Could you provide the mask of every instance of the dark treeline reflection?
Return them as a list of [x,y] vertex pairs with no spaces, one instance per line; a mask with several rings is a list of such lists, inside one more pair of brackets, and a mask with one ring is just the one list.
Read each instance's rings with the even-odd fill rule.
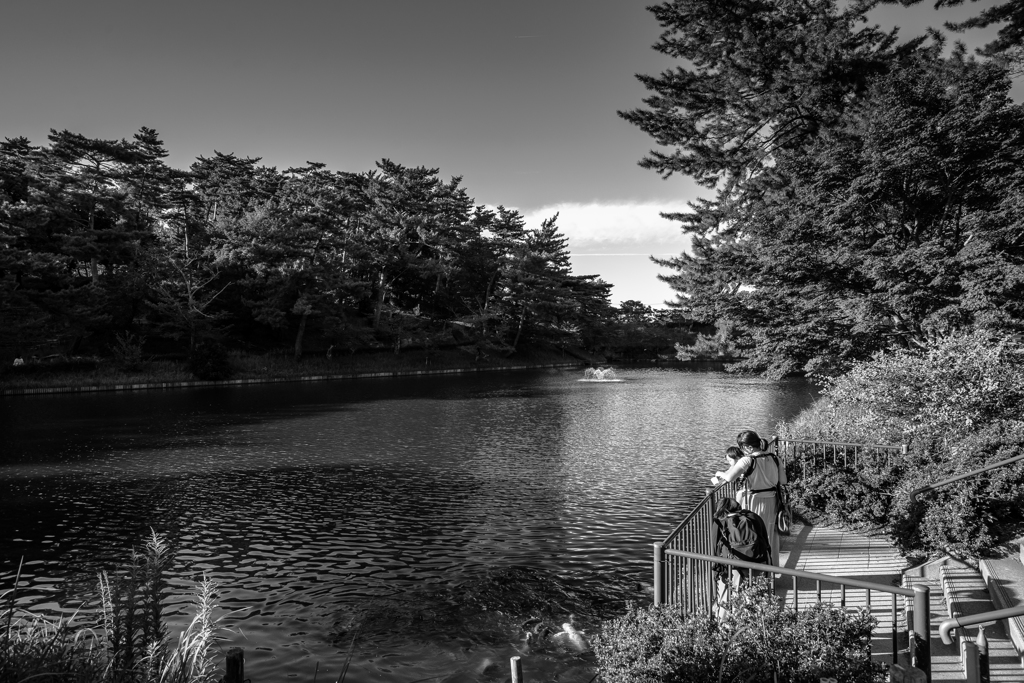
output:
[[163,162],[168,153],[155,130],[143,128],[130,140],[91,139],[69,131],[51,131],[48,145],[35,146],[25,138],[6,139],[0,147],[0,349],[8,356],[22,352],[99,352],[145,335],[151,351],[182,352],[209,338],[256,350],[285,346],[300,356],[305,349],[348,351],[370,347],[431,346],[470,338],[508,353],[531,339],[585,344],[613,311],[608,301],[610,286],[594,275],[572,275],[566,237],[557,230],[556,215],[531,228],[517,210],[477,206],[457,177],[442,181],[436,169],[406,167],[385,159],[363,173],[333,171],[318,162],[282,171],[259,164],[261,160],[217,152],[197,159],[188,170],[176,170]]

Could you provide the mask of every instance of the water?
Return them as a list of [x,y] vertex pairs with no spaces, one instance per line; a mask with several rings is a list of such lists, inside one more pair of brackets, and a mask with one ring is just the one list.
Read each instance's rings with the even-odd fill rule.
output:
[[777,421],[790,417],[812,401],[813,387],[802,381],[772,382],[714,372],[617,368],[618,382],[579,382],[582,371],[554,371],[68,396],[0,398],[0,591],[12,587],[19,562],[24,557],[19,604],[54,610],[94,583],[96,571],[116,566],[152,529],[167,536],[174,548],[171,627],[183,626],[191,581],[205,574],[220,583],[227,646],[246,648],[246,676],[257,682],[291,678],[335,680],[352,652],[346,681],[495,681],[508,679],[508,656],[522,653],[527,680],[590,681],[593,657],[546,638],[526,640],[526,630],[554,629],[570,619],[586,634],[630,600],[649,600],[651,542],[665,536],[700,496],[711,474],[724,466],[723,450],[744,427],[771,433]]

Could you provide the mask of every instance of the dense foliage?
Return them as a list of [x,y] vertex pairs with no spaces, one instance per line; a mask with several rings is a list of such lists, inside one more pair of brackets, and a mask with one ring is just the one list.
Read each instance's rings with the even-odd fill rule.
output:
[[218,153],[197,159],[186,172],[168,167],[163,160],[168,155],[155,130],[143,128],[130,140],[98,140],[67,131],[53,131],[44,147],[19,137],[0,143],[0,357],[64,353],[116,354],[122,362],[127,349],[119,340],[144,338],[147,350],[188,354],[210,374],[219,374],[209,352],[196,348],[207,339],[252,351],[286,346],[299,358],[312,344],[317,352],[433,345],[464,343],[509,354],[525,341],[590,344],[613,313],[608,301],[610,286],[597,277],[572,274],[565,235],[559,233],[555,216],[532,228],[516,210],[476,206],[457,176],[445,182],[434,168],[409,168],[385,159],[365,173],[337,172],[317,163],[282,171],[261,165],[257,159]]
[[680,343],[689,343],[698,338],[703,331],[708,330],[711,326],[699,324],[673,309],[655,309],[636,300],[626,300],[615,311],[615,315],[604,327],[604,334],[597,349],[613,361],[647,361],[672,360],[676,357],[675,346]]
[[823,398],[809,411],[782,430],[791,437],[863,443],[907,443],[908,455],[892,459],[870,458],[846,466],[811,469],[805,478],[799,468],[790,468],[794,496],[804,508],[823,514],[830,523],[862,523],[888,529],[904,552],[915,554],[947,553],[966,558],[978,556],[1020,533],[1024,521],[1024,461],[920,495],[918,504],[910,503],[909,492],[923,486],[1024,454],[1024,346],[1017,338],[998,337],[979,331],[936,339],[923,349],[878,353],[872,360],[859,363],[846,375],[826,382]]
[[677,271],[666,279],[680,294],[678,306],[702,321],[734,323],[736,345],[745,359],[738,367],[778,376],[795,372],[838,373],[882,348],[921,344],[931,336],[957,330],[1017,331],[1024,328],[1024,132],[1024,108],[1009,99],[1011,62],[1004,58],[976,61],[959,46],[948,55],[939,34],[903,43],[864,20],[876,0],[838,3],[834,0],[673,0],[651,8],[664,31],[655,49],[680,61],[680,65],[657,76],[639,77],[651,92],[644,108],[621,113],[661,145],[640,163],[666,176],[682,172],[716,193],[714,198],[695,201],[688,212],[671,215],[693,236],[693,252],[663,262]]
[[828,676],[844,683],[873,683],[884,680],[883,667],[871,660],[870,645],[874,619],[866,612],[850,612],[822,602],[798,613],[781,605],[766,585],[752,584],[732,597],[731,608],[721,619],[705,613],[683,616],[677,606],[639,607],[633,604],[625,615],[604,624],[593,644],[603,682],[612,683],[702,683],[710,681],[761,683],[776,680],[780,683],[815,683]]

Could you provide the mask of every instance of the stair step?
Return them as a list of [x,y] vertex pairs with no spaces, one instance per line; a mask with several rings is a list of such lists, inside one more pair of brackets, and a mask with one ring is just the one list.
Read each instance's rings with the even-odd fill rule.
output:
[[[982,575],[989,589],[992,601],[996,609],[1004,609],[1024,605],[1024,565],[1019,558],[1012,557],[982,561],[980,566]],[[1009,636],[1019,658],[1024,654],[1024,617],[1016,617],[1006,620]]]
[[[990,611],[994,609],[985,580],[979,572],[973,569],[946,566],[940,569],[940,583],[947,607],[948,617],[953,618],[969,616]],[[986,626],[992,623],[988,622]]]
[[[940,583],[947,607],[948,618],[966,617],[994,610],[985,582],[980,573],[970,568],[950,566],[942,566],[939,571]],[[961,662],[966,677],[968,665],[966,654],[968,644],[976,641],[980,632],[977,627],[957,630]],[[981,625],[987,629],[995,624],[991,621]]]
[[[994,609],[991,603],[985,604],[984,584],[977,571],[955,562],[937,562],[932,565],[933,571],[913,571],[903,576],[903,586],[910,588],[917,584],[929,587],[932,631],[931,638],[932,681],[963,681],[965,677],[962,655],[965,634],[974,641],[978,632],[977,626],[954,631],[954,645],[946,646],[938,636],[938,625],[953,613],[974,614]],[[1021,673],[1020,661],[1001,622],[985,629],[989,647],[992,682],[1021,683],[1024,679]],[[908,611],[912,609],[912,600],[908,598],[907,607]],[[947,574],[944,582],[941,576],[944,569]]]
[[[939,580],[946,605],[946,612],[950,618],[964,617],[995,610],[988,587],[988,583],[979,571],[962,566],[948,565],[939,569]],[[984,626],[988,645],[992,681],[1002,680],[1019,682],[1021,678],[1020,660],[1002,622],[989,622]],[[976,642],[979,631],[977,625],[955,630],[960,651],[962,672],[966,676],[966,663],[964,656],[967,642]]]

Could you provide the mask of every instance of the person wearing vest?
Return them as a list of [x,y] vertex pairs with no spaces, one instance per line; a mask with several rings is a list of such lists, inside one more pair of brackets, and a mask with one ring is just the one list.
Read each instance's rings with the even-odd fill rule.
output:
[[747,429],[738,435],[737,444],[743,453],[726,472],[717,471],[711,482],[716,485],[724,481],[734,482],[743,477],[741,489],[737,495],[737,500],[743,508],[755,512],[763,521],[768,532],[771,550],[771,564],[778,565],[779,559],[779,535],[776,527],[777,499],[776,486],[787,483],[785,470],[780,466],[777,456],[764,451],[762,441],[756,432]]

